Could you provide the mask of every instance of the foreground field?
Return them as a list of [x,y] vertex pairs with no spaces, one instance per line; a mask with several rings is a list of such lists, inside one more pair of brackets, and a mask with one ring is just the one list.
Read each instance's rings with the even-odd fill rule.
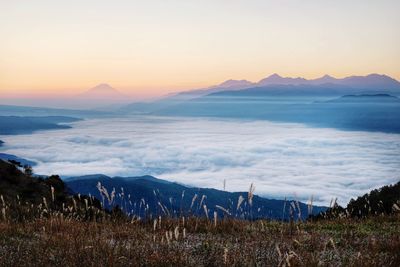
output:
[[197,218],[159,219],[145,223],[141,222],[82,222],[74,220],[67,221],[60,218],[45,219],[22,223],[0,223],[0,266],[185,266],[342,266],[400,266],[400,216],[386,216],[360,220],[343,220],[296,223],[286,223],[262,221],[253,222],[234,220],[209,221]]
[[[0,160],[0,266],[400,266],[400,182],[374,190],[349,202],[346,208],[341,207],[334,201],[331,208],[305,220],[297,201],[290,201],[287,205],[290,222],[257,220],[252,216],[255,202],[254,187],[250,187],[247,198],[240,196],[236,205],[229,209],[216,205],[217,211],[211,212],[202,196],[198,206],[199,210],[204,210],[204,215],[196,216],[189,210],[181,210],[177,213],[169,211],[169,204],[163,204],[154,192],[159,209],[149,210],[150,199],[139,201],[139,213],[127,215],[122,207],[104,208],[105,199],[115,200],[116,190],[109,193],[98,183],[98,190],[103,193],[100,200],[90,195],[74,194],[58,176],[34,177],[31,168],[14,161],[6,162]],[[307,206],[309,215],[313,207],[311,203]],[[241,206],[245,214],[237,214]]]

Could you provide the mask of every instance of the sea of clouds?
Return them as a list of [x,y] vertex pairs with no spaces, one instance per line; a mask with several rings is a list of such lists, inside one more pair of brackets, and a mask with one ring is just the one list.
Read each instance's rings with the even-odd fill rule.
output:
[[112,176],[135,176],[147,174],[192,186],[217,188],[222,189],[225,178],[227,191],[246,191],[252,182],[256,186],[256,194],[272,198],[296,198],[304,201],[313,196],[316,203],[328,205],[332,198],[337,197],[340,204],[346,204],[349,199],[363,194],[374,188],[400,181],[400,135],[379,133],[341,131],[332,129],[312,128],[298,124],[276,123],[263,121],[225,120],[217,119],[150,117],[129,117],[131,118],[95,119],[74,123],[72,129],[40,132],[29,135],[7,136],[1,137],[6,143],[2,151],[38,162],[34,172],[41,174],[59,174],[65,176],[75,176],[100,173]]

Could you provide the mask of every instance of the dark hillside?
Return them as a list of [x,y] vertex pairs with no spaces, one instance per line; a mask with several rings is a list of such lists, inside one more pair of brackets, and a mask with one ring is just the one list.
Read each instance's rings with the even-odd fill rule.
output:
[[[133,177],[122,178],[118,177],[111,178],[103,175],[92,176],[75,177],[66,181],[67,184],[73,191],[88,195],[92,195],[99,199],[103,199],[105,207],[110,207],[118,205],[129,214],[134,214],[142,217],[146,213],[161,215],[178,216],[182,214],[186,215],[207,216],[212,217],[215,210],[221,217],[223,216],[252,219],[263,218],[288,220],[290,215],[290,210],[292,210],[294,219],[306,219],[310,212],[317,214],[325,209],[325,207],[315,206],[312,209],[302,202],[268,199],[253,194],[250,202],[248,192],[229,192],[220,190],[205,188],[197,188],[189,187],[159,179],[151,176]],[[99,191],[99,184],[110,196],[114,190],[115,198],[110,201],[107,196]]]
[[71,216],[82,219],[92,219],[106,215],[100,212],[102,209],[100,201],[92,197],[87,196],[73,195],[67,188],[59,176],[53,175],[46,178],[32,177],[32,168],[29,166],[21,166],[19,162],[13,161],[7,162],[0,159],[0,206],[3,210],[3,216],[11,220],[23,220],[46,216],[50,216],[50,214],[64,214],[66,217]]
[[344,208],[336,204],[331,208],[317,216],[317,218],[338,218],[336,217],[364,218],[374,216],[390,215],[400,212],[400,182],[392,185],[388,185],[371,191],[371,192],[359,197],[356,199],[351,199],[346,208]]

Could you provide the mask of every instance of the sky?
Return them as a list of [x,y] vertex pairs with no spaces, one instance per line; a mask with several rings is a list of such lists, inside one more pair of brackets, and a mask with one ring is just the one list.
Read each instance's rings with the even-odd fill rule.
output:
[[100,83],[108,83],[126,94],[138,97],[155,96],[186,89],[207,87],[229,79],[245,79],[257,81],[273,73],[289,76],[313,78],[328,74],[338,77],[376,73],[386,74],[400,81],[400,0],[275,0],[200,0],[154,0],[140,1],[70,0],[66,1],[42,0],[29,1],[15,0],[0,0],[0,97],[12,97],[63,96],[80,93]]

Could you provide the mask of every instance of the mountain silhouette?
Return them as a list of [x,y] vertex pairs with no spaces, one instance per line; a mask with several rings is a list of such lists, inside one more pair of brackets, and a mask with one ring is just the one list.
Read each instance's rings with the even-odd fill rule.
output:
[[282,77],[279,75],[275,73],[261,80],[257,83],[257,86],[272,85],[270,84],[279,85],[277,84],[290,85],[305,84],[309,81],[305,79],[300,77],[295,78],[287,77]]
[[242,89],[254,86],[254,83],[251,82],[243,79],[244,80],[238,80],[230,79],[223,82],[218,85],[210,87],[218,88],[222,88],[237,89]]
[[[320,78],[312,79],[306,79],[302,77],[298,77],[294,78],[290,77],[283,77],[276,73],[275,73],[255,83],[245,80],[227,80],[217,85],[205,88],[185,91],[174,94],[167,97],[164,99],[173,100],[188,100],[195,97],[204,96],[210,94],[228,91],[238,91],[253,88],[265,88],[263,87],[273,88],[273,90],[278,89],[276,94],[280,96],[280,91],[286,92],[292,90],[295,95],[297,90],[301,94],[303,90],[308,94],[320,93],[322,91],[326,91],[322,94],[331,93],[338,95],[349,93],[358,93],[366,91],[376,93],[381,92],[385,92],[386,90],[400,92],[400,82],[386,75],[376,74],[371,74],[364,76],[350,76],[343,78],[336,78],[326,74]],[[279,87],[281,86],[290,86],[288,87]],[[289,88],[290,90],[285,90]]]
[[[115,190],[115,198],[113,202],[104,201],[105,207],[110,209],[117,204],[126,212],[143,216],[144,208],[141,203],[145,203],[148,206],[147,211],[158,215],[168,214],[175,216],[182,214],[190,214],[198,216],[205,216],[203,205],[206,205],[209,210],[209,215],[213,214],[213,211],[218,212],[220,216],[227,215],[217,206],[224,207],[230,214],[230,216],[241,218],[250,218],[289,219],[289,207],[291,202],[297,202],[291,200],[285,200],[269,199],[255,195],[251,207],[247,198],[249,192],[230,192],[209,188],[200,188],[190,187],[160,179],[148,175],[137,177],[109,177],[101,174],[67,178],[64,180],[67,185],[73,192],[93,196],[99,199],[103,199],[99,189],[100,186],[105,188],[109,192]],[[300,211],[296,211],[296,218],[306,219],[309,216],[307,204],[297,201]],[[313,214],[317,214],[327,209],[321,206],[313,206]],[[240,197],[244,197],[242,205],[237,205]]]
[[329,75],[325,75],[319,78],[310,80],[303,78],[299,77],[295,78],[287,77],[282,77],[277,74],[273,74],[259,81],[256,85],[257,87],[275,85],[326,85],[326,84],[343,86],[351,88],[364,89],[384,89],[391,90],[395,89],[400,90],[400,82],[386,75],[374,74],[370,74],[366,76],[351,76],[343,78],[335,78]]
[[121,100],[126,98],[127,97],[116,89],[105,83],[103,83],[98,85],[79,95],[78,94],[78,98],[90,99],[107,100]]

